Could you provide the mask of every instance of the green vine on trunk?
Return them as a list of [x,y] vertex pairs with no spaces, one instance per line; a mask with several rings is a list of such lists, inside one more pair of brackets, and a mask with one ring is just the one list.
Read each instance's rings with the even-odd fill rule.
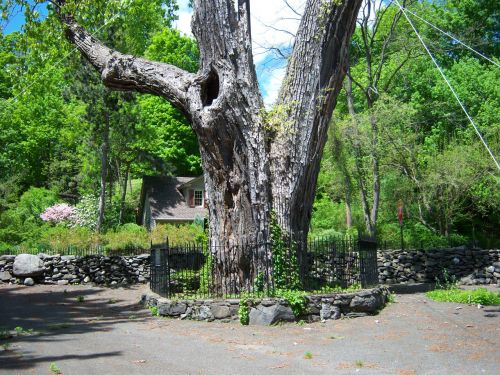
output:
[[272,247],[272,259],[274,286],[279,290],[300,290],[301,286],[299,274],[299,268],[297,258],[297,247],[295,242],[291,240],[288,236],[284,235],[282,229],[277,222],[276,214],[273,210],[271,214],[271,223],[270,223]]

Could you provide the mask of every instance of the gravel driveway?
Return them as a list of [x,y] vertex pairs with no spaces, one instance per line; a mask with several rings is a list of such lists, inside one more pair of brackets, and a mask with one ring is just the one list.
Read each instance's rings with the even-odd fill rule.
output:
[[421,293],[396,295],[396,303],[388,306],[377,316],[302,325],[290,324],[274,327],[241,326],[237,323],[213,323],[173,320],[153,317],[137,303],[146,286],[114,289],[85,286],[39,286],[30,287],[0,285],[0,328],[10,330],[18,327],[19,334],[10,339],[0,341],[0,374],[53,374],[49,367],[53,362],[63,374],[312,374],[394,374],[398,375],[429,374],[495,374],[500,374],[500,307],[484,307],[432,302]]

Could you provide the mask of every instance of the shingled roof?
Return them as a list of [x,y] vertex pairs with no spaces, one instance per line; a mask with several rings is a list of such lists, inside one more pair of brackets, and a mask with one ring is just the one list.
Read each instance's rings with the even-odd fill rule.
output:
[[179,188],[180,187],[198,178],[199,177],[148,177],[143,178],[143,185],[141,195],[141,206],[144,207],[144,199],[148,198],[151,209],[151,216],[153,220],[191,221],[197,218],[203,218],[207,216],[207,209],[200,207],[189,207]]

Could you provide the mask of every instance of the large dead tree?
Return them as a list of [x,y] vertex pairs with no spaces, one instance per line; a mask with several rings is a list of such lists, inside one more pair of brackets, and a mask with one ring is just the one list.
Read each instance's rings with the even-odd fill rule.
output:
[[307,237],[318,173],[328,125],[344,76],[348,47],[356,22],[356,17],[362,0],[308,0],[298,31],[283,83],[274,109],[266,112],[258,85],[252,55],[248,1],[238,0],[238,5],[231,0],[194,0],[192,29],[200,50],[200,71],[195,75],[170,65],[123,54],[107,47],[93,37],[77,23],[72,15],[64,11],[63,1],[55,1],[59,6],[59,17],[65,26],[67,37],[101,74],[103,82],[108,87],[121,90],[130,90],[162,96],[185,114],[198,138],[208,198],[210,240],[221,246],[216,256],[220,260],[229,255],[234,261],[232,271],[241,279],[247,278],[250,271],[247,258],[229,245],[245,238],[251,240],[267,233],[273,209],[283,230],[298,239]]

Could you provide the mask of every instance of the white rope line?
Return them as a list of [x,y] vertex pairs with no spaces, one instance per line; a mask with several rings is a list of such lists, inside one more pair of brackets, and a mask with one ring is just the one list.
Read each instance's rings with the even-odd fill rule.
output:
[[439,65],[430,51],[422,38],[411,20],[406,13],[404,8],[400,4],[398,0],[394,0],[401,10],[403,14],[413,29],[417,36],[420,41],[429,55],[453,94],[458,102],[460,106],[474,128],[478,136],[489,153],[491,157],[496,165],[497,169],[500,170],[500,166],[492,151],[490,149],[483,137],[477,126],[465,107],[461,100],[448,79]]
[[[52,69],[58,65],[79,48],[75,46],[73,49],[60,59],[55,62],[50,68],[43,73],[36,77],[36,79],[28,85],[20,92],[15,96],[6,100],[6,104],[1,108],[3,115],[3,110],[6,109],[15,101],[22,95],[26,92],[42,78],[52,71]],[[101,30],[106,26],[113,21],[120,15],[120,11],[119,11],[101,26],[92,34],[90,34],[93,38]]]
[[437,30],[460,44],[476,54],[481,57],[498,67],[500,67],[500,64],[490,58],[482,53],[469,46],[451,34],[443,30],[437,26],[419,16],[413,12],[406,8],[400,5],[399,5],[402,10],[404,9],[407,13],[409,13],[415,17],[419,19],[436,30]]

